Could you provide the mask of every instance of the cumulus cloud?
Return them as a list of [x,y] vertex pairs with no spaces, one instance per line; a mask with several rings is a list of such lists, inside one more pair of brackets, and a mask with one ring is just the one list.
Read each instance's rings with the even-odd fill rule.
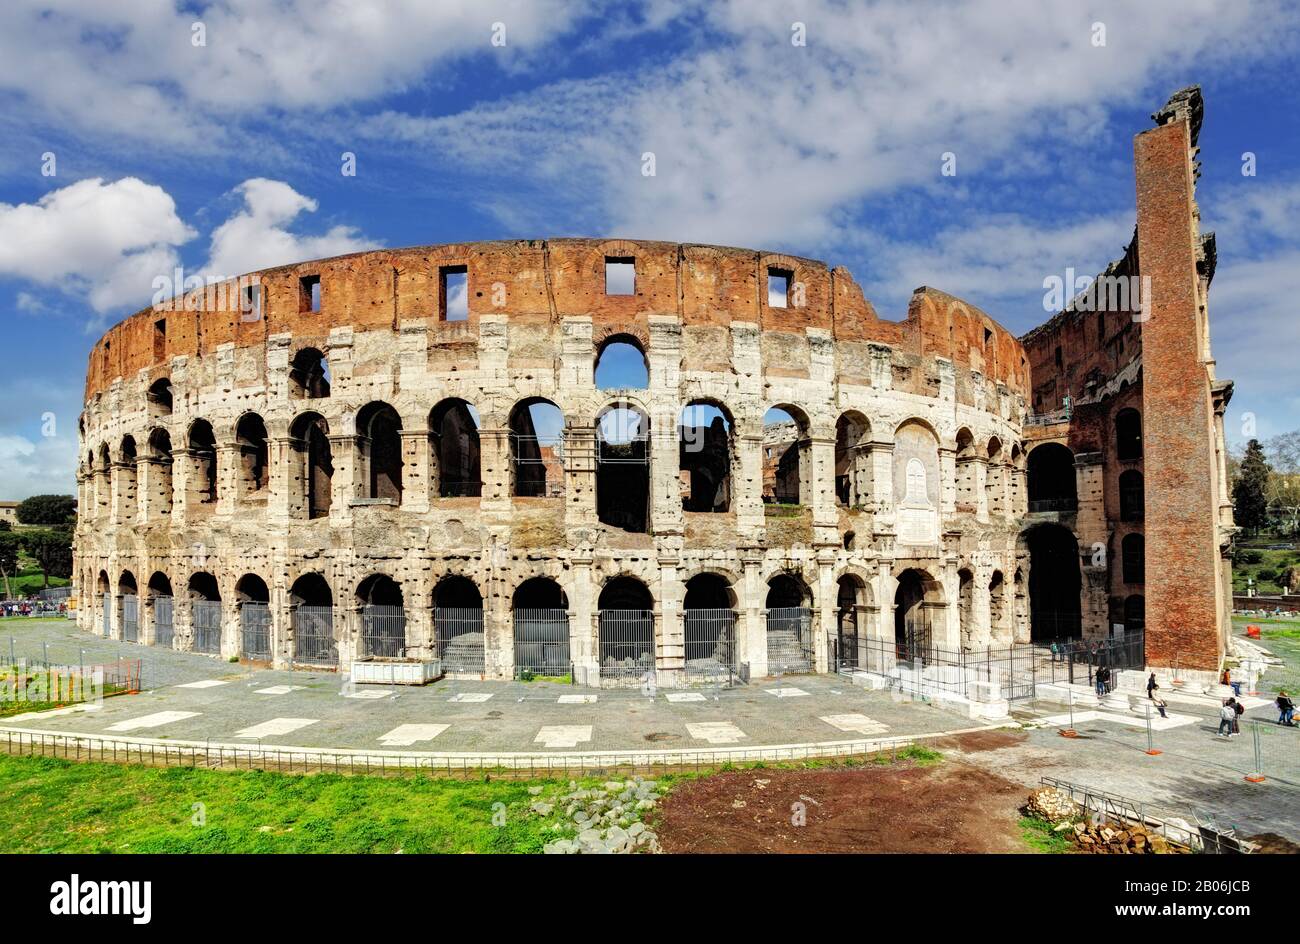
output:
[[30,439],[16,435],[0,435],[0,494],[7,500],[21,500],[34,494],[75,494],[76,488],[73,470],[76,465],[76,442],[68,437]]
[[336,225],[320,236],[302,236],[290,232],[288,228],[303,212],[314,213],[318,208],[317,201],[298,192],[285,182],[252,177],[232,191],[243,199],[243,208],[213,230],[206,272],[223,278],[236,276],[252,271],[309,259],[321,258],[374,248],[380,244],[347,225]]
[[173,198],[160,187],[129,177],[109,183],[100,178],[83,180],[44,195],[35,203],[12,205],[0,203],[0,274],[82,295],[98,313],[146,299],[152,278],[160,273],[170,271],[178,261],[177,247],[196,235],[178,216]]
[[[172,142],[185,147],[212,145],[226,118],[269,109],[324,109],[404,90],[425,80],[431,69],[479,56],[516,69],[600,5],[566,0],[440,0],[378,0],[363,5],[345,0],[227,0],[198,7],[178,0],[120,0],[114,3],[65,2],[54,12],[41,0],[11,0],[0,6],[0,87],[18,95],[12,106],[26,106],[35,114],[90,131]],[[493,23],[505,24],[505,46],[492,45]],[[204,45],[196,45],[196,24],[201,24]]]

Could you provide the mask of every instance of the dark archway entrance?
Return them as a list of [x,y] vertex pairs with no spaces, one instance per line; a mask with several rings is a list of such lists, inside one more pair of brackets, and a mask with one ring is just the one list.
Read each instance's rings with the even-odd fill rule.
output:
[[1029,587],[1031,626],[1031,639],[1037,642],[1082,636],[1080,603],[1081,575],[1078,542],[1067,528],[1055,525],[1043,525],[1029,530],[1025,535],[1030,557]]
[[900,573],[894,601],[895,641],[898,658],[905,660],[920,658],[932,647],[932,608],[926,605],[928,596],[932,601],[939,596],[930,592],[936,585],[931,577],[924,570],[908,569]]
[[1045,443],[1036,447],[1029,453],[1027,465],[1029,511],[1033,513],[1040,512],[1072,512],[1077,510],[1077,487],[1073,453],[1066,446],[1056,443]]

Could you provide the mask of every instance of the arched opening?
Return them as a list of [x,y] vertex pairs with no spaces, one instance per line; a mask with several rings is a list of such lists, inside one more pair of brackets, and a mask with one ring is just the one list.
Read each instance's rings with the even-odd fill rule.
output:
[[654,633],[654,601],[649,589],[638,579],[628,576],[617,576],[606,582],[598,598],[598,641],[601,678],[638,679],[655,670]]
[[172,585],[167,575],[161,572],[155,572],[150,578],[148,584],[148,592],[151,605],[153,630],[152,641],[154,645],[173,649],[175,636],[174,623],[174,602]]
[[236,583],[235,592],[239,615],[240,627],[241,657],[255,661],[270,661],[272,657],[271,622],[268,586],[260,576],[253,574],[246,574]]
[[167,416],[173,414],[173,388],[169,378],[163,377],[153,382],[149,388],[146,395],[150,416],[156,418]]
[[1009,642],[1010,636],[1005,625],[1006,613],[1005,597],[1006,591],[1005,580],[1001,571],[994,571],[989,584],[989,625],[991,641],[998,643]]
[[118,472],[119,478],[120,513],[123,521],[130,521],[134,519],[137,509],[137,450],[134,438],[129,435],[122,438],[119,451],[120,459]]
[[768,409],[763,418],[763,500],[768,503],[791,504],[807,503],[810,496],[807,491],[811,484],[811,455],[808,417],[801,409],[790,405],[778,405]]
[[96,585],[100,604],[100,621],[101,635],[105,638],[109,638],[111,634],[111,615],[113,611],[113,604],[109,578],[106,572],[101,570],[98,576]]
[[327,422],[319,413],[309,412],[297,416],[289,428],[291,457],[290,482],[291,515],[296,518],[314,519],[328,517],[332,502],[332,451],[328,436],[329,430]]
[[866,417],[858,411],[848,411],[839,416],[836,425],[835,466],[835,483],[837,504],[845,507],[862,508],[870,501],[873,476],[870,445],[871,437],[871,426]]
[[795,574],[781,573],[773,576],[768,582],[768,590],[765,601],[767,654],[769,674],[811,671],[813,665],[812,594],[806,583]]
[[648,360],[639,340],[627,334],[609,336],[600,346],[595,359],[594,382],[597,389],[645,389],[649,387],[649,369]]
[[237,421],[235,436],[238,453],[239,487],[238,495],[242,498],[264,498],[269,482],[269,449],[266,425],[257,413],[245,413]]
[[148,493],[147,497],[148,511],[151,515],[170,515],[173,503],[173,460],[171,440],[168,431],[160,427],[151,432],[148,441]]
[[295,355],[291,364],[289,374],[289,388],[291,397],[297,399],[316,399],[330,396],[330,373],[327,360],[320,350],[308,347],[299,350]]
[[197,510],[214,506],[218,498],[216,441],[211,424],[203,419],[198,419],[190,426],[187,442],[189,473],[187,481],[187,502],[189,507]]
[[434,493],[441,497],[479,497],[481,493],[479,422],[478,414],[469,403],[460,399],[450,398],[442,401],[433,408],[429,416],[431,471]]
[[1127,584],[1144,584],[1144,536],[1139,533],[1130,533],[1123,538],[1121,543],[1122,573],[1123,582]]
[[728,413],[719,405],[705,401],[691,401],[682,409],[679,419],[679,472],[683,510],[691,512],[726,512],[730,509],[733,455],[732,440],[732,422]]
[[362,580],[357,589],[357,601],[362,611],[361,658],[403,658],[406,654],[406,620],[402,590],[400,585],[388,575],[374,574]]
[[536,577],[524,581],[515,590],[512,600],[514,635],[514,657],[516,678],[527,680],[539,677],[559,678],[570,677],[572,671],[567,596],[555,580],[545,577]]
[[926,571],[910,568],[905,570],[898,576],[894,602],[894,632],[897,657],[903,661],[926,660],[934,649],[933,632],[935,620],[934,612],[942,606],[942,587]]
[[1123,462],[1135,461],[1141,458],[1143,453],[1141,415],[1136,409],[1127,408],[1118,412],[1115,417],[1115,437],[1117,458]]
[[216,578],[211,573],[199,572],[189,578],[188,589],[191,612],[192,651],[207,654],[220,654],[221,642],[222,602]]
[[473,581],[463,576],[446,576],[435,586],[433,593],[434,623],[436,649],[444,671],[454,673],[482,674],[485,668],[482,597]]
[[701,573],[690,578],[686,583],[684,604],[685,667],[687,677],[719,681],[730,680],[736,671],[735,596],[726,578],[714,573]]
[[1044,642],[1057,639],[1078,638],[1082,635],[1080,602],[1081,576],[1078,542],[1069,529],[1058,525],[1043,525],[1030,529],[1025,536],[1030,556],[1029,583],[1031,640]]
[[515,405],[509,417],[511,456],[511,495],[518,497],[562,497],[564,492],[563,448],[565,420],[558,406],[551,401],[541,398],[530,398]]
[[292,585],[290,591],[291,623],[293,634],[293,658],[296,663],[333,667],[338,665],[339,657],[333,629],[333,594],[326,579],[320,573],[308,573],[299,577]]
[[386,403],[376,401],[368,404],[359,411],[357,417],[357,440],[362,482],[366,482],[366,498],[400,504],[402,492],[402,473],[401,420],[395,409]]
[[866,609],[868,590],[863,580],[855,574],[844,574],[837,580],[837,630],[836,649],[838,668],[852,670],[863,667],[865,661],[863,657],[866,640]]
[[973,602],[974,575],[971,570],[964,568],[958,571],[958,604],[959,636],[962,649],[971,649],[975,642],[974,635],[973,614],[974,610]]
[[123,571],[118,582],[119,610],[119,624],[121,628],[121,637],[124,642],[139,643],[139,603],[137,582],[131,571]]
[[596,499],[599,522],[632,533],[648,533],[651,502],[650,484],[649,417],[636,407],[624,402],[618,402],[606,408],[597,419],[597,454]]
[[1124,633],[1126,637],[1136,634],[1144,633],[1145,627],[1145,606],[1144,595],[1131,595],[1125,599],[1123,612],[1124,626]]
[[1136,470],[1126,470],[1119,477],[1120,520],[1125,522],[1140,521],[1144,516],[1144,482],[1142,473]]
[[1033,513],[1042,512],[1071,512],[1077,510],[1077,488],[1073,452],[1065,446],[1057,443],[1043,443],[1032,450],[1028,456],[1029,511]]

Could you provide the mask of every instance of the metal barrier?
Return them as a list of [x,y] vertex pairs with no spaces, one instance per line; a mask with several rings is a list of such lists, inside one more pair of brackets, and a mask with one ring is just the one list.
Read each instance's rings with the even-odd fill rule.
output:
[[804,607],[768,609],[766,620],[766,633],[768,652],[768,674],[812,672],[813,667],[812,610]]
[[362,610],[362,620],[361,647],[362,657],[379,658],[403,658],[406,653],[406,618],[403,605],[365,605]]
[[654,638],[654,613],[649,610],[600,610],[598,624],[600,671],[600,678],[629,679],[639,678],[655,669]]
[[436,647],[443,671],[452,673],[483,674],[485,670],[485,657],[482,608],[462,608],[434,607],[434,630]]
[[270,661],[272,657],[271,626],[271,615],[268,602],[245,601],[240,604],[240,619],[241,655],[252,660]]
[[730,683],[735,678],[737,668],[735,623],[737,615],[732,609],[685,609],[684,615],[685,671],[688,678],[699,678]]
[[336,667],[340,661],[333,631],[333,606],[300,605],[293,609],[292,624],[294,639],[294,661],[303,664]]
[[1092,683],[1095,670],[1103,665],[1113,669],[1142,669],[1145,665],[1144,633],[1127,633],[1123,637],[1111,638],[1101,641],[1087,641],[1077,638],[1043,641],[1033,644],[1041,659],[1045,655],[1050,656],[1050,677],[1053,682],[1064,681],[1073,684]]
[[134,594],[124,594],[122,598],[122,640],[128,642],[137,643],[139,638],[138,625],[138,596]]
[[568,613],[565,609],[525,608],[513,611],[515,677],[536,676],[562,676],[571,674],[570,635]]
[[206,654],[220,654],[221,644],[221,626],[222,606],[221,601],[196,600],[191,603],[193,651]]
[[1042,652],[1032,645],[976,650],[949,650],[926,643],[922,644],[880,639],[858,640],[859,661],[865,661],[864,670],[884,675],[895,685],[917,694],[938,691],[969,697],[976,693],[972,686],[978,683],[992,683],[997,686],[1000,697],[1010,701],[1028,700],[1034,697],[1039,674],[1038,664],[1044,657]]
[[153,623],[154,629],[153,644],[170,648],[174,646],[174,599],[170,596],[153,596]]

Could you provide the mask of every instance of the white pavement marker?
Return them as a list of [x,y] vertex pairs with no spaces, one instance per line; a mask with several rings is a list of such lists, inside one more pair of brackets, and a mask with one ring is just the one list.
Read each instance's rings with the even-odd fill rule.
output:
[[379,740],[386,746],[409,746],[419,742],[432,740],[448,728],[448,724],[431,723],[427,724],[412,723],[401,725],[380,736]]
[[237,732],[234,736],[238,738],[257,738],[287,734],[307,726],[317,723],[318,719],[290,718],[275,718],[257,725],[249,727]]
[[685,726],[692,738],[699,740],[705,740],[712,744],[733,744],[748,736],[731,722],[705,722],[701,723],[689,723]]
[[198,689],[203,689],[215,687],[228,684],[230,680],[212,679],[206,679],[192,682],[179,684],[173,687],[181,688]]
[[867,735],[879,734],[888,731],[888,726],[861,714],[836,714],[838,715],[823,716],[819,719],[842,731]]
[[293,691],[304,689],[304,686],[290,685],[276,685],[254,691],[256,694],[269,695],[281,695],[290,693]]
[[797,697],[809,695],[807,692],[801,689],[787,686],[787,687],[765,689],[768,693],[778,697]]
[[132,719],[116,722],[108,726],[105,730],[121,732],[158,727],[167,724],[197,716],[200,712],[178,711],[171,710],[158,712]]
[[590,742],[592,735],[592,726],[554,725],[542,727],[534,740],[535,743],[541,743],[548,748],[576,747],[579,742]]
[[[1136,727],[1146,727],[1146,714],[1124,714],[1091,710],[1073,712],[1073,722],[1076,726],[1084,722],[1109,721]],[[1166,718],[1159,717],[1158,713],[1153,712],[1151,719],[1152,730],[1167,730],[1195,723],[1198,719],[1193,716],[1171,714]],[[1062,726],[1071,724],[1071,717],[1068,713],[1037,719],[1040,723],[1055,726]]]
[[567,694],[559,696],[556,703],[563,704],[593,704],[597,702],[597,695],[593,694]]
[[24,713],[10,716],[0,720],[0,722],[9,723],[20,721],[35,720],[65,715],[80,712],[92,712],[101,710],[102,705],[98,703],[82,703],[64,707]]
[[671,703],[703,702],[707,700],[702,693],[694,692],[672,692],[665,695],[666,699]]
[[363,700],[378,700],[390,697],[392,693],[390,692],[366,690],[344,693],[344,697]]
[[492,697],[493,693],[457,693],[449,698],[448,701],[454,703],[482,703],[487,701]]

